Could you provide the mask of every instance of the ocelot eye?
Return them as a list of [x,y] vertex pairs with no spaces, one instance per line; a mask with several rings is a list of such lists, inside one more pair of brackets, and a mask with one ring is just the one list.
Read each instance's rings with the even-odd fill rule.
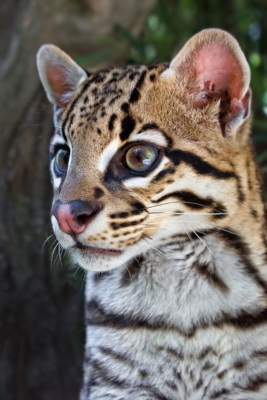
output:
[[55,172],[61,175],[66,173],[68,166],[70,154],[68,150],[64,149],[59,149],[56,154],[55,159],[55,165],[54,163],[55,168]]
[[132,147],[127,151],[125,161],[127,167],[136,172],[142,172],[148,170],[155,162],[157,158],[157,152],[154,147],[153,147],[149,145],[140,145]]

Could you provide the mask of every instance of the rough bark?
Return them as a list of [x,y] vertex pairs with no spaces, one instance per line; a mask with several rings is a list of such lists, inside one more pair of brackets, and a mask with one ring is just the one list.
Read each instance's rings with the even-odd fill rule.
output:
[[7,400],[77,400],[81,381],[83,352],[81,340],[83,336],[81,282],[77,287],[58,266],[51,267],[49,246],[41,247],[49,231],[49,213],[52,194],[48,169],[48,144],[53,130],[52,123],[51,107],[46,100],[38,78],[35,63],[35,54],[42,43],[53,42],[74,56],[81,55],[99,48],[96,38],[101,34],[112,34],[115,23],[121,23],[136,34],[140,32],[148,12],[153,4],[154,0],[96,0],[12,0],[0,2],[0,79],[1,83],[0,98],[0,347],[0,398]]

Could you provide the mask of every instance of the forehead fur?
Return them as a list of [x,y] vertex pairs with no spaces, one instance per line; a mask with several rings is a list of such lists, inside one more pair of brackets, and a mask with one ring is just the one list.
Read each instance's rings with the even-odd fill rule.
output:
[[85,138],[89,138],[90,147],[95,151],[101,151],[117,136],[123,144],[133,132],[138,132],[144,125],[157,127],[167,135],[174,143],[181,140],[193,142],[208,143],[218,149],[225,147],[228,143],[222,136],[217,116],[218,112],[218,103],[213,103],[203,109],[195,109],[186,102],[187,90],[182,78],[173,80],[171,76],[165,75],[161,73],[168,68],[167,64],[154,65],[128,66],[120,68],[115,68],[90,74],[88,78],[76,91],[71,102],[63,114],[63,123],[62,127],[63,133],[73,144],[85,146]]

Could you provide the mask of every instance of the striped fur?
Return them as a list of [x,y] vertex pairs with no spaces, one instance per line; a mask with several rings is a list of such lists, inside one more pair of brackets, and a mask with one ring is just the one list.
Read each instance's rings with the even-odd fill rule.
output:
[[[191,39],[170,64],[131,66],[86,73],[63,52],[51,45],[41,48],[38,57],[39,73],[50,101],[54,104],[56,130],[51,142],[51,173],[54,192],[52,224],[60,245],[70,253],[74,262],[87,270],[85,315],[86,331],[84,378],[81,400],[122,399],[143,400],[267,400],[267,294],[266,233],[260,180],[249,137],[251,119],[250,112],[249,67],[235,39],[225,32],[218,30],[205,30]],[[80,234],[66,233],[60,227],[55,209],[61,204],[73,205],[77,201],[101,205],[98,213]],[[135,173],[126,166],[126,154],[132,146],[152,145],[157,155],[155,163],[147,171]],[[58,149],[69,152],[67,172],[60,175],[55,165]]]

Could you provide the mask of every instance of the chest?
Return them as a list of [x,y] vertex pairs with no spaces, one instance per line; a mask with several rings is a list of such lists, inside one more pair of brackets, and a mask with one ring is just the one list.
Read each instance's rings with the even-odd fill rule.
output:
[[[185,337],[174,329],[149,329],[145,327],[129,327],[123,326],[119,329],[88,326],[87,331],[87,349],[90,360],[98,360],[104,369],[103,373],[110,382],[116,381],[126,388],[129,387],[153,389],[162,394],[164,399],[175,400],[218,399],[240,399],[237,393],[243,393],[242,399],[264,399],[267,392],[255,393],[260,383],[259,377],[266,374],[267,362],[259,355],[262,348],[267,341],[267,329],[260,327],[252,332],[239,332],[231,327],[213,327],[197,330],[192,337]],[[249,397],[248,388],[254,393],[254,397]],[[92,368],[92,376],[96,372]]]

